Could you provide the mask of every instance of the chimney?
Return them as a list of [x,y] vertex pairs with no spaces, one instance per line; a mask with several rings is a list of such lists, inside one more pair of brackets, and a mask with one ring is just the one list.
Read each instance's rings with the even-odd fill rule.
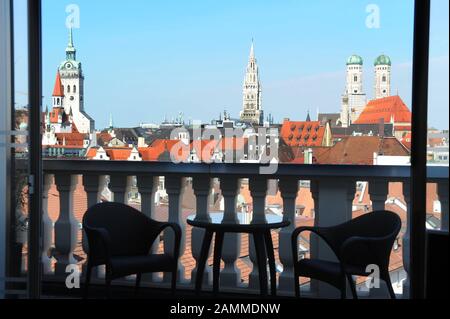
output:
[[385,125],[384,118],[380,118],[379,125],[379,137],[384,138],[385,136]]
[[313,164],[313,150],[309,148],[310,149],[305,149],[304,154],[304,164]]
[[138,148],[143,148],[148,146],[145,143],[145,138],[143,137],[138,137]]

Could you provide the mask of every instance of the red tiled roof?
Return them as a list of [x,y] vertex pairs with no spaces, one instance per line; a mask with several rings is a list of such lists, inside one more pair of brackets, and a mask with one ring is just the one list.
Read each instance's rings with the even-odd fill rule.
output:
[[393,116],[393,118],[395,123],[411,123],[411,112],[399,96],[392,96],[383,98],[370,101],[365,108],[358,119],[353,124],[375,124],[380,122],[380,119],[384,119],[384,123],[390,123]]
[[64,92],[63,87],[62,85],[59,71],[57,71],[57,73],[54,87],[53,94],[52,96],[57,97],[64,97]]
[[377,136],[347,136],[332,147],[317,156],[316,157],[318,164],[342,164],[365,165],[373,165],[374,153],[381,154],[388,156],[409,156],[409,152],[407,148],[400,143],[396,138],[381,138]]
[[80,146],[80,147],[84,146],[84,140],[89,138],[85,135],[87,134],[77,133],[59,133],[55,134],[58,141],[59,145],[72,146]]
[[101,140],[104,144],[108,144],[113,138],[108,132],[102,132],[97,134],[97,138]]
[[304,146],[308,147],[317,146],[322,146],[324,136],[325,132],[325,126],[321,125],[320,121],[309,122],[305,121],[299,121],[295,122],[291,121],[285,121],[281,128],[280,135],[286,144],[290,146]]
[[119,161],[127,161],[131,154],[132,148],[123,148],[117,147],[115,148],[105,148],[105,151],[110,159],[112,160]]
[[94,158],[97,154],[98,149],[96,148],[91,148],[87,151],[86,156],[86,158],[90,159]]
[[410,132],[408,133],[402,138],[401,143],[410,150],[411,150],[412,135]]
[[54,124],[59,122],[59,117],[61,114],[62,121],[64,121],[63,116],[64,118],[65,114],[64,108],[60,107],[56,107],[52,109],[49,115],[50,115],[50,123],[52,123]]

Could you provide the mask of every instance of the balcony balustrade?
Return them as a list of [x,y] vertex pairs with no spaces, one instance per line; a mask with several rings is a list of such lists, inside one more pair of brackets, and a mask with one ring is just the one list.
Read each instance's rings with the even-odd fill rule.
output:
[[[410,168],[403,166],[357,166],[349,165],[329,166],[280,164],[275,175],[261,175],[259,164],[179,164],[156,162],[111,162],[55,160],[45,160],[43,233],[44,238],[42,259],[45,280],[64,282],[67,275],[66,270],[67,265],[76,263],[74,252],[81,232],[80,223],[74,216],[74,193],[80,175],[87,200],[86,208],[100,202],[102,192],[107,186],[112,193],[114,201],[126,203],[134,179],[141,198],[141,212],[155,219],[155,194],[159,186],[159,176],[165,176],[165,188],[168,195],[168,221],[177,223],[183,228],[183,239],[181,245],[181,256],[186,252],[186,225],[182,212],[182,201],[187,177],[192,179],[192,186],[196,199],[197,219],[208,220],[212,180],[218,177],[223,198],[225,219],[230,222],[236,222],[236,203],[240,188],[240,179],[248,179],[250,193],[253,199],[253,219],[265,220],[266,195],[270,186],[277,180],[283,203],[283,217],[292,224],[278,232],[279,247],[277,256],[282,269],[278,277],[278,295],[293,296],[294,274],[290,243],[291,234],[295,227],[296,211],[296,200],[300,181],[309,181],[314,205],[314,226],[329,226],[344,222],[352,218],[352,204],[355,197],[356,183],[360,181],[368,182],[369,192],[373,210],[384,209],[389,191],[389,183],[396,182],[403,184],[403,193],[408,215],[410,211],[409,180]],[[226,234],[221,275],[221,291],[258,293],[258,270],[255,266],[249,276],[249,285],[241,283],[241,274],[237,264],[243,234]],[[448,229],[448,167],[428,167],[428,183],[436,183],[441,209],[441,229]],[[55,222],[50,219],[48,208],[48,193],[54,183],[58,191],[60,212]],[[315,257],[333,259],[332,252],[321,242],[311,235],[310,244],[311,255]],[[155,274],[143,277],[143,285],[154,287],[169,287],[170,273],[159,276]],[[319,297],[338,296],[334,290],[324,284],[313,282],[304,289]],[[191,238],[192,258],[197,262],[199,257],[203,234],[203,230],[193,228]],[[192,269],[190,281],[185,278],[185,271],[180,259],[178,282],[181,289],[193,289],[196,267]],[[410,227],[406,222],[403,241],[403,255],[404,269],[408,271]],[[163,236],[164,251],[172,251],[173,239],[169,232]],[[204,276],[204,289],[212,288],[211,269],[207,265]],[[255,258],[252,241],[250,244],[249,260],[253,263]],[[124,285],[133,285],[129,278],[116,283]],[[102,279],[103,274],[100,268],[93,281]],[[88,248],[83,236],[82,248],[85,252]],[[157,252],[159,245],[158,241],[152,249]]]

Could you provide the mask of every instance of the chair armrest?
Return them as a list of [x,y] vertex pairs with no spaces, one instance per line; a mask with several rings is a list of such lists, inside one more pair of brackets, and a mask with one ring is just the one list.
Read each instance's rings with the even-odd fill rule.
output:
[[328,232],[330,228],[326,227],[314,227],[302,226],[304,227],[299,227],[293,231],[291,238],[292,250],[294,261],[298,261],[298,253],[297,244],[298,236],[303,232],[308,231],[313,233],[317,235],[325,241],[330,248],[332,248],[332,245],[330,244],[330,240],[327,235]]
[[88,255],[95,264],[99,262],[103,261],[108,264],[110,261],[111,255],[111,251],[110,247],[112,242],[109,234],[107,230],[103,228],[95,228],[84,226],[83,228],[87,235],[89,246],[89,251]]
[[175,235],[174,247],[173,256],[177,261],[179,257],[180,245],[181,241],[182,233],[181,227],[178,224],[174,223],[168,223],[158,222],[159,230],[159,234],[160,234],[165,230],[168,228],[172,229]]

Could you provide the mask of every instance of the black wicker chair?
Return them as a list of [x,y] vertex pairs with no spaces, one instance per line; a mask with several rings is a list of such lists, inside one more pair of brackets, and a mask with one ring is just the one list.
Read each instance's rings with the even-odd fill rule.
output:
[[[83,227],[88,240],[88,254],[84,298],[87,298],[92,268],[101,265],[106,265],[106,278],[107,297],[110,298],[110,288],[112,280],[135,274],[137,275],[136,282],[136,295],[139,288],[142,274],[153,272],[172,272],[171,285],[173,295],[175,293],[177,276],[177,269],[181,237],[181,229],[179,225],[171,223],[163,223],[150,219],[136,209],[120,203],[102,203],[89,208],[83,218]],[[151,246],[157,238],[166,228],[172,228],[175,237],[173,254],[150,254]]]
[[[351,275],[367,276],[371,274],[366,271],[367,265],[378,265],[380,273],[380,278],[386,282],[391,298],[395,299],[395,294],[393,290],[389,274],[389,261],[393,245],[401,228],[401,220],[397,214],[387,211],[376,211],[358,217],[340,225],[329,227],[299,227],[292,233],[292,251],[294,260],[295,280],[295,291],[296,297],[300,297],[299,277],[307,277],[325,282],[335,287],[341,291],[341,298],[346,299],[346,282],[349,281],[353,297],[357,299],[356,287]],[[315,259],[306,259],[298,260],[298,236],[305,231],[309,231],[316,234],[327,243],[337,258],[337,262]]]

